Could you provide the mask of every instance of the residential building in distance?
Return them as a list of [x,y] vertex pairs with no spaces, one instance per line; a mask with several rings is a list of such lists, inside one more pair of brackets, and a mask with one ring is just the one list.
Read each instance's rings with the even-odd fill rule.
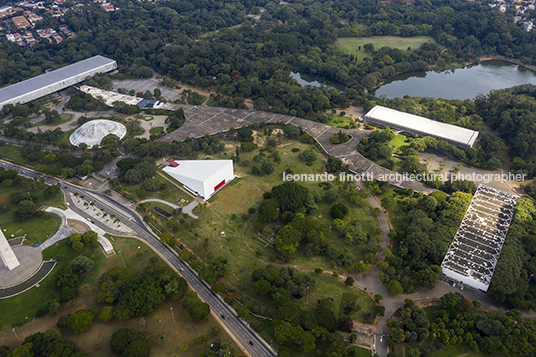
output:
[[14,16],[16,17],[12,17],[11,20],[13,24],[16,28],[24,28],[24,29],[28,28],[32,28],[32,26],[28,20],[23,16]]

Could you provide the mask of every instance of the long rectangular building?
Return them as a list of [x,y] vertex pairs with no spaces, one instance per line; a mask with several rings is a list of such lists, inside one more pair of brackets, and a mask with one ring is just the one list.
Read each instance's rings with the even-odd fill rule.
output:
[[514,214],[514,209],[518,197],[514,195],[480,184],[441,265],[444,275],[478,290],[487,291],[489,287],[499,256],[507,235],[509,226]]
[[415,115],[380,106],[375,106],[364,117],[366,123],[374,125],[387,126],[396,131],[403,131],[423,136],[435,136],[461,148],[465,149],[473,146],[479,134],[479,132],[457,126],[436,121]]
[[38,76],[0,89],[0,111],[7,104],[23,104],[61,90],[85,80],[88,76],[91,77],[99,73],[105,73],[113,70],[117,68],[116,61],[98,55]]

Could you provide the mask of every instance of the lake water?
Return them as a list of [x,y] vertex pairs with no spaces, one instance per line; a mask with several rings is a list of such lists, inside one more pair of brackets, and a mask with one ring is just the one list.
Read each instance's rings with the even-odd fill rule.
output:
[[519,66],[510,62],[497,60],[484,61],[477,65],[460,69],[437,72],[432,71],[412,72],[397,75],[392,80],[381,86],[376,90],[375,95],[379,96],[383,94],[390,98],[401,97],[405,95],[427,97],[433,97],[449,99],[474,99],[478,93],[487,94],[493,89],[501,89],[528,83],[536,85],[536,72],[525,67]]
[[329,80],[325,77],[296,72],[291,72],[290,77],[296,80],[300,85],[304,86],[309,85],[315,87],[320,87],[335,88],[342,91],[347,87],[340,83],[333,81]]

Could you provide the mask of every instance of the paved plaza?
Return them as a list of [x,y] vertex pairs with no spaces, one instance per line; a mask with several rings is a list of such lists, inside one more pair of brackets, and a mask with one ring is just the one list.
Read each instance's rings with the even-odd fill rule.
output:
[[41,249],[27,246],[14,246],[12,249],[20,264],[20,265],[12,270],[7,269],[4,264],[0,264],[0,289],[5,289],[9,287],[15,286],[27,280],[35,274],[42,265],[43,261]]

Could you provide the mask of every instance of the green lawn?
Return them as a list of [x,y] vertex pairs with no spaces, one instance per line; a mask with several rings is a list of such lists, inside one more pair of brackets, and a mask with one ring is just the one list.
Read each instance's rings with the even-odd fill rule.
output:
[[12,235],[15,237],[19,237],[27,234],[24,245],[32,245],[38,242],[43,243],[48,238],[52,236],[59,228],[61,224],[61,218],[55,215],[48,213],[42,216],[35,216],[27,220],[22,221],[18,220],[12,220],[1,224],[1,228],[6,238],[10,239]]
[[[5,211],[0,214],[0,229],[2,229],[6,238],[17,237],[27,234],[25,244],[32,245],[38,242],[44,242],[48,237],[52,236],[59,227],[61,223],[61,219],[53,214],[46,213],[42,216],[34,215],[31,219],[20,220],[15,217],[14,213],[17,208],[17,204],[11,202],[11,194],[18,193],[25,199],[29,199],[28,192],[28,186],[21,187],[20,185],[7,187],[0,185],[0,204],[4,207]],[[55,197],[47,199],[43,198],[43,192],[47,186],[40,185],[37,190],[30,191],[36,210],[43,206],[51,206],[65,208],[63,194],[59,193]],[[29,179],[24,179],[26,183],[32,181]],[[57,220],[57,225],[56,222],[54,216]]]
[[343,292],[341,297],[340,306],[340,312],[346,303],[347,304],[355,300],[360,308],[359,311],[353,311],[350,315],[351,319],[356,321],[365,322],[363,318],[363,314],[369,312],[374,308],[375,304],[374,300],[365,292],[357,289],[351,288],[351,290],[347,292]]
[[50,300],[59,299],[60,291],[55,288],[56,277],[63,268],[68,266],[71,260],[80,255],[90,256],[95,254],[95,262],[92,270],[87,277],[82,278],[80,286],[86,284],[90,285],[91,291],[98,292],[96,284],[101,274],[114,266],[122,265],[121,255],[126,266],[136,274],[142,274],[151,257],[159,257],[143,243],[133,238],[111,238],[117,254],[109,257],[105,257],[99,245],[86,244],[81,252],[75,252],[67,239],[46,249],[43,253],[43,260],[54,259],[63,253],[64,258],[39,285],[17,296],[2,300],[2,313],[0,317],[0,330],[24,323],[26,319],[31,320],[39,309],[47,305]]
[[421,309],[425,312],[426,316],[430,323],[432,323],[435,321],[435,317],[438,312],[442,310],[441,306],[428,306]]
[[154,135],[164,132],[164,127],[160,126],[156,126],[158,127],[154,127],[149,130],[150,134]]
[[[0,318],[0,333],[0,342],[9,339],[11,349],[18,346],[17,341],[13,341],[11,327],[17,326],[17,332],[21,339],[30,334],[43,330],[43,326],[53,326],[61,314],[71,313],[75,310],[95,305],[101,308],[107,304],[96,304],[94,298],[98,291],[98,282],[101,275],[114,266],[124,265],[138,275],[143,274],[152,257],[157,258],[156,268],[161,267],[166,263],[145,244],[134,238],[108,236],[112,241],[117,254],[106,258],[98,246],[87,245],[81,252],[74,252],[67,240],[44,250],[44,259],[50,259],[64,253],[64,258],[41,283],[39,287],[35,287],[20,295],[1,301],[2,311]],[[211,326],[219,324],[211,315],[208,322],[188,320],[184,318],[180,302],[167,299],[162,305],[155,309],[152,314],[126,320],[115,319],[105,323],[96,318],[88,331],[78,336],[62,329],[62,338],[73,342],[85,352],[92,356],[99,357],[111,356],[110,343],[110,336],[119,329],[125,327],[147,331],[154,337],[157,331],[166,333],[164,340],[159,342],[155,339],[149,342],[151,347],[151,355],[160,356],[171,356],[178,355],[188,357],[199,356],[197,351],[202,345],[207,352],[210,344],[217,338],[210,333]],[[57,275],[73,259],[80,254],[87,256],[95,255],[93,269],[86,277],[82,277],[79,289],[81,294],[73,300],[72,307],[61,304],[59,315],[51,316],[47,315],[23,326],[20,325],[33,319],[37,310],[47,305],[48,301],[59,298],[59,291],[54,288]],[[219,336],[223,341],[231,340],[234,347],[238,348],[227,333],[223,330]],[[208,333],[209,341],[204,344],[196,340],[202,333]],[[186,352],[182,350],[183,343],[188,343],[190,349]],[[174,306],[174,322],[169,309]]]
[[37,311],[47,305],[50,300],[59,299],[60,291],[55,288],[56,278],[63,268],[68,266],[70,261],[80,254],[88,256],[95,255],[97,260],[105,258],[99,247],[95,247],[87,244],[81,252],[75,252],[71,247],[68,240],[62,242],[47,249],[43,253],[43,260],[53,259],[59,255],[64,254],[62,262],[58,263],[52,271],[39,285],[39,287],[34,287],[27,291],[18,295],[1,301],[2,311],[0,318],[0,330],[10,328],[24,323],[34,318]]
[[326,124],[335,127],[343,128],[347,128],[349,129],[354,122],[352,118],[344,116],[334,115],[329,115]]
[[1,148],[1,157],[4,159],[8,159],[5,161],[18,162],[24,162],[26,163],[25,159],[22,155],[19,147],[12,146],[8,145],[3,145]]
[[339,38],[336,43],[336,44],[342,52],[356,55],[359,63],[366,57],[372,57],[362,49],[364,45],[370,43],[374,45],[375,51],[385,46],[402,50],[407,50],[408,48],[415,49],[419,48],[423,43],[430,42],[434,42],[433,38],[429,36],[401,37],[396,36],[375,36],[371,37],[349,37]]
[[[53,127],[58,126],[71,120],[72,120],[74,114],[62,113],[60,116],[59,120],[55,121],[52,123],[45,123],[45,121],[39,123],[40,125],[53,126]],[[36,126],[38,125],[33,125]]]
[[63,134],[63,135],[60,140],[54,143],[55,146],[57,146],[61,144],[62,143],[69,145],[71,145],[69,139],[70,135],[77,129],[72,129],[74,130],[65,131]]
[[[398,209],[398,205],[394,205],[395,208],[388,211],[390,221],[395,231],[399,231],[400,230],[404,231],[408,226],[410,222],[408,216],[406,212],[400,209]],[[377,197],[381,200],[386,197],[393,197],[397,201],[401,199],[408,199],[403,196],[400,190],[394,189],[390,187]]]
[[[235,296],[243,302],[266,306],[271,312],[277,308],[269,298],[257,295],[251,286],[251,271],[272,264],[277,267],[292,266],[315,277],[319,283],[309,292],[309,304],[305,296],[297,302],[305,308],[313,308],[319,299],[334,298],[334,310],[337,315],[343,292],[351,292],[359,296],[363,303],[362,312],[366,312],[374,303],[368,295],[354,288],[349,288],[331,274],[316,275],[313,270],[318,267],[326,271],[334,271],[342,275],[345,270],[324,256],[305,256],[303,247],[296,253],[289,263],[274,261],[276,253],[269,240],[276,228],[282,226],[281,220],[265,224],[260,235],[252,227],[258,216],[247,212],[250,207],[257,207],[263,201],[262,194],[270,190],[273,186],[282,184],[282,173],[290,168],[295,173],[324,173],[325,158],[320,155],[311,167],[298,158],[299,154],[310,146],[301,142],[282,139],[277,149],[281,160],[272,174],[264,176],[251,175],[252,167],[258,164],[254,157],[259,154],[259,150],[247,153],[239,153],[240,163],[234,165],[235,174],[240,176],[215,195],[208,206],[198,206],[193,212],[201,217],[197,220],[182,215],[172,219],[180,225],[177,232],[170,231],[166,225],[168,220],[150,211],[151,222],[175,237],[178,243],[190,248],[202,261],[211,262],[221,253],[229,259],[229,271],[223,281],[231,288],[235,288]],[[350,210],[345,222],[349,223],[353,219],[360,221],[366,231],[373,237],[377,236],[376,229],[378,225],[371,212],[371,208],[365,200],[358,204],[350,202],[339,190],[339,182],[333,181],[330,189],[339,195],[338,201],[347,205]],[[357,262],[363,259],[365,252],[364,245],[348,246],[334,227],[328,237],[330,244],[338,249],[346,249],[353,260]],[[327,204],[323,200],[317,203],[318,209],[311,218],[316,219],[329,226],[333,222],[329,214],[332,204]],[[211,155],[211,159],[229,159],[235,152],[234,142],[222,141],[226,146],[226,151]],[[317,182],[300,182],[313,193],[319,193],[322,197],[327,191],[320,187]],[[273,329],[270,324],[262,324],[260,332],[269,342],[273,337]],[[268,138],[261,133],[256,139],[256,143],[263,144]],[[219,236],[222,231],[227,232],[225,237]],[[166,211],[171,212],[170,208],[163,207]],[[300,149],[296,153],[291,149]]]
[[468,345],[464,344],[459,344],[455,345],[447,345],[442,348],[431,355],[433,357],[458,357],[466,354],[472,351]]
[[407,144],[406,141],[407,137],[405,135],[399,134],[400,135],[395,135],[395,136],[389,143],[389,145],[392,149],[394,154],[395,153],[401,153],[400,150],[400,148]]
[[356,346],[352,346],[347,349],[350,353],[350,351],[355,351],[354,357],[371,357],[372,355],[372,354],[371,350]]
[[[166,178],[171,178],[170,176],[158,169],[158,173],[153,177],[155,177],[152,181],[161,186],[161,189],[157,191],[145,191],[145,195],[140,190],[142,184],[132,185],[123,185],[122,190],[126,191],[141,200],[150,199],[162,199],[179,206],[184,206],[190,203],[194,200],[193,196],[167,180],[159,174],[163,174]],[[176,202],[176,200],[184,198],[187,202],[184,203]],[[167,206],[167,210],[171,210],[171,207]],[[172,179],[173,181],[181,186],[178,182]]]

